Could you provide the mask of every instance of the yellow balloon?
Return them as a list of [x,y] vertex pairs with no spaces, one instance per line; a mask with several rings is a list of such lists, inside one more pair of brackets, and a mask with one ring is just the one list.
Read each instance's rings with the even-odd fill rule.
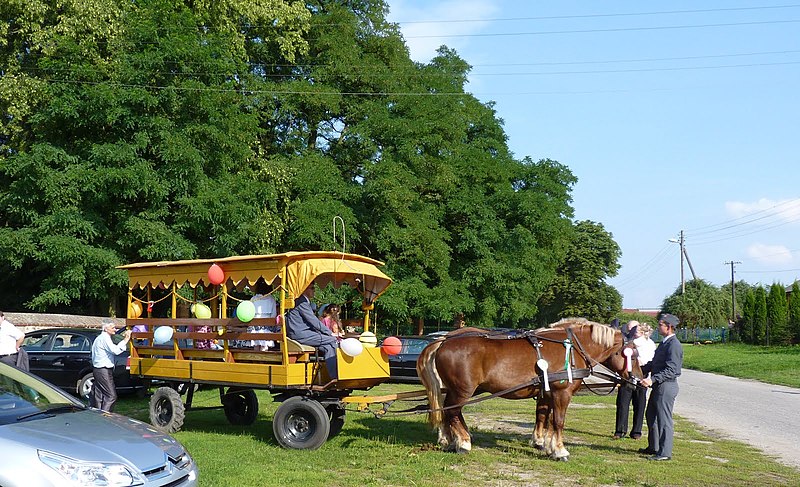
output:
[[143,312],[142,307],[140,303],[136,301],[132,301],[128,309],[128,318],[133,319],[139,318]]
[[202,303],[195,303],[192,310],[196,318],[203,319],[207,319],[211,318],[211,311],[209,307]]

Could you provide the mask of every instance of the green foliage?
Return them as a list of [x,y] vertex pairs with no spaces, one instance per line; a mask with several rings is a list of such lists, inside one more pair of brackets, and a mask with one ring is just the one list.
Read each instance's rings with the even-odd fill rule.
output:
[[758,286],[755,291],[754,299],[755,297],[753,312],[753,328],[752,343],[760,345],[766,344],[766,337],[767,309],[766,291],[763,287]]
[[[124,291],[124,276],[113,268],[121,263],[307,249],[343,249],[383,259],[396,283],[381,302],[382,318],[399,325],[422,318],[441,322],[463,313],[471,324],[514,324],[535,317],[536,302],[564,258],[571,232],[573,174],[557,161],[514,160],[492,104],[484,104],[464,91],[470,66],[452,50],[443,47],[429,64],[411,62],[397,26],[385,21],[385,2],[284,2],[276,0],[234,0],[187,2],[176,0],[77,0],[56,7],[49,2],[5,2],[0,7],[0,199],[4,212],[0,218],[0,284],[14,290],[2,296],[5,308],[33,307],[38,310],[99,310]],[[332,225],[336,216],[343,220],[334,240]],[[609,288],[602,292],[613,300],[615,291]]]
[[662,305],[662,311],[677,315],[681,321],[681,326],[689,328],[727,326],[727,315],[726,311],[729,307],[729,293],[727,296],[718,288],[700,279],[694,279],[686,283],[685,293],[681,293],[681,288],[677,288],[673,294],[665,299]]
[[540,313],[538,320],[540,326],[566,317],[579,316],[595,321],[608,323],[621,310],[622,298],[616,290],[604,281],[615,276],[619,268],[618,260],[621,252],[612,235],[604,229],[602,224],[590,221],[579,221],[574,226],[573,235],[564,261],[556,271],[556,275],[539,301]]
[[755,337],[753,326],[753,323],[755,319],[756,309],[756,289],[751,287],[745,295],[741,324],[741,331],[742,341],[746,343],[754,343]]
[[787,323],[788,319],[788,306],[785,289],[783,285],[779,283],[773,283],[770,288],[767,298],[767,321],[769,328],[769,334],[768,343],[771,345],[780,345],[789,344],[791,339],[789,332]]
[[788,328],[794,343],[800,343],[800,284],[796,280],[792,285],[792,286],[788,301]]

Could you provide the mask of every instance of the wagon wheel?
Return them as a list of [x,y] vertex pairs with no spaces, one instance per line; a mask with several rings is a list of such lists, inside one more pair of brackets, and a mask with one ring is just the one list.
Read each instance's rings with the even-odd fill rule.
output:
[[302,449],[317,449],[326,441],[331,430],[331,422],[327,411],[318,401],[300,396],[294,396],[283,402],[278,408],[273,418],[273,432],[276,440],[283,448]]
[[325,408],[329,416],[330,428],[328,439],[333,438],[341,432],[345,422],[346,410],[339,405],[327,405]]
[[242,390],[235,388],[229,388],[226,394],[222,396],[222,402],[225,415],[229,422],[234,425],[250,425],[255,421],[258,415],[258,400],[254,390]]
[[174,433],[180,430],[183,424],[185,417],[185,407],[180,396],[175,390],[170,387],[161,387],[156,390],[151,398],[149,406],[150,418],[150,423],[160,430],[169,433]]

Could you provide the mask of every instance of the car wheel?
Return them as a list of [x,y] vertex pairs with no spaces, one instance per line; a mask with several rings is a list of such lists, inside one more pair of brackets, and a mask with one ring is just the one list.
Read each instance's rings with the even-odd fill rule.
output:
[[173,389],[169,387],[161,387],[156,390],[151,398],[149,406],[150,420],[151,424],[163,432],[174,433],[180,430],[183,424],[185,417],[185,407],[179,394]]
[[233,425],[250,425],[255,421],[258,415],[258,400],[254,390],[241,390],[234,388],[229,388],[226,394],[222,395],[222,402],[225,415],[229,422]]
[[328,435],[328,439],[332,438],[340,433],[345,423],[346,410],[342,407],[338,405],[329,405],[325,408],[329,416],[330,426],[330,430]]
[[90,400],[93,388],[94,378],[93,373],[88,373],[81,378],[78,382],[76,391],[78,396],[79,397],[85,400]]
[[318,401],[300,396],[294,396],[283,402],[278,408],[273,418],[273,432],[276,440],[283,448],[298,449],[317,449],[327,440],[330,430],[330,422],[327,411]]

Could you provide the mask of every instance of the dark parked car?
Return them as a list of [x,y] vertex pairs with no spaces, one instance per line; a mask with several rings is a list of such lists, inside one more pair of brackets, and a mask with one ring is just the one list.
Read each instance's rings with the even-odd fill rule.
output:
[[[23,347],[29,355],[30,372],[71,393],[88,400],[94,381],[92,372],[91,353],[92,343],[102,330],[95,329],[70,328],[49,328],[26,333]],[[118,392],[145,392],[146,388],[138,378],[129,376],[129,354],[127,351],[115,357],[114,379]],[[123,338],[118,334],[113,340],[118,341]]]
[[401,343],[401,353],[389,356],[390,374],[390,382],[420,382],[419,378],[416,371],[416,365],[417,359],[424,348],[429,344],[437,339],[437,337],[425,336],[399,336]]
[[199,484],[197,465],[181,444],[171,436],[158,432],[151,426],[127,417],[88,408],[75,398],[32,375],[0,362],[0,476],[0,485],[7,487],[38,487],[91,485],[153,487],[193,487]]

